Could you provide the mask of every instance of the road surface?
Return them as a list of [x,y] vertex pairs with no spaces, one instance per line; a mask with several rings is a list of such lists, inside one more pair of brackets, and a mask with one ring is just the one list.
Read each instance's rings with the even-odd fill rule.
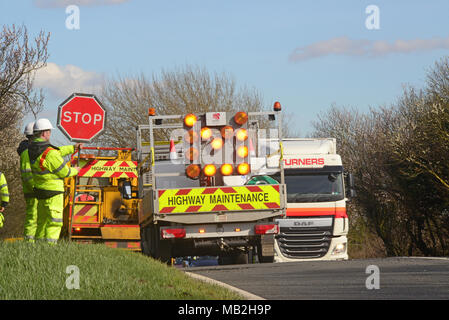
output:
[[376,259],[337,261],[300,262],[288,263],[258,264],[189,268],[184,270],[202,275],[225,283],[266,299],[273,300],[326,299],[386,299],[449,299],[449,258],[387,258],[385,259]]

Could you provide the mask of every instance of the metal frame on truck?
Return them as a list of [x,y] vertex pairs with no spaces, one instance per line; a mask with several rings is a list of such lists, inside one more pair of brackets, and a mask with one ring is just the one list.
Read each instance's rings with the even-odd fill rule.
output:
[[[235,114],[228,112],[209,112],[197,114],[161,116],[150,114],[148,125],[137,126],[137,155],[139,166],[139,198],[143,201],[139,213],[139,222],[141,230],[141,245],[143,253],[165,261],[178,256],[215,255],[220,257],[219,261],[223,263],[244,263],[251,259],[251,254],[255,252],[260,262],[274,262],[274,236],[279,230],[276,219],[284,216],[286,207],[286,192],[283,173],[283,162],[279,161],[281,181],[275,184],[255,184],[252,179],[264,175],[252,167],[253,160],[259,158],[257,147],[262,124],[277,124],[276,138],[282,139],[282,126],[281,112],[239,112]],[[222,155],[213,146],[214,140],[223,146]],[[203,131],[210,130],[215,134],[204,140]],[[190,119],[196,119],[192,125],[185,125]],[[214,162],[205,159],[211,154]],[[282,144],[278,152],[282,155]]]

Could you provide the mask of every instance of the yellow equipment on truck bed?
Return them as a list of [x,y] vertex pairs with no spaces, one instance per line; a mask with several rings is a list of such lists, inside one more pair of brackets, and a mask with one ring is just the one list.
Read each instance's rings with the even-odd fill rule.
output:
[[[129,148],[84,147],[83,150],[97,151],[97,154],[86,154],[80,153],[71,159],[72,164],[77,164],[81,167],[78,177],[65,178],[64,223],[62,236],[66,236],[74,241],[86,243],[103,243],[110,247],[123,248],[136,251],[140,250],[140,234],[138,220],[138,213],[141,200],[137,198],[138,180],[137,162],[132,160],[131,154],[133,150]],[[101,156],[99,152],[114,152],[117,156]]]

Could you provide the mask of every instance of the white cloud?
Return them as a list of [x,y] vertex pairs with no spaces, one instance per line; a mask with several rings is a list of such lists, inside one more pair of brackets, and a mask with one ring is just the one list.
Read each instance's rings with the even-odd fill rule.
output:
[[329,55],[339,55],[377,57],[395,53],[409,53],[442,49],[449,49],[449,37],[445,38],[421,39],[403,40],[399,39],[391,43],[386,41],[374,41],[359,39],[353,40],[346,37],[338,37],[297,48],[290,54],[289,59],[292,62],[302,61]]
[[95,72],[90,71],[86,71],[76,66],[72,65],[59,66],[54,63],[47,63],[46,67],[40,69],[36,72],[34,86],[48,90],[55,98],[66,98],[71,94],[76,92],[85,93],[95,93],[99,91],[104,80],[104,76]]
[[70,5],[87,6],[96,6],[111,5],[122,4],[131,0],[34,0],[34,5],[40,8],[64,8]]

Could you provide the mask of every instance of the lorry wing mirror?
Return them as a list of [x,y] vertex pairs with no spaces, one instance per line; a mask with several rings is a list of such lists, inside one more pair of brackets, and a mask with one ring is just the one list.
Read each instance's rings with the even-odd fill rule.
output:
[[132,193],[131,182],[129,181],[124,181],[121,186],[121,195],[123,199],[131,199],[132,197]]
[[354,181],[354,177],[352,173],[347,173],[346,176],[347,195],[350,198],[352,198],[356,196],[356,192],[354,188],[355,186]]
[[355,189],[350,189],[349,192],[349,197],[352,198],[356,197],[356,193]]
[[352,173],[348,173],[346,177],[347,183],[348,188],[350,189],[354,189],[354,177]]

